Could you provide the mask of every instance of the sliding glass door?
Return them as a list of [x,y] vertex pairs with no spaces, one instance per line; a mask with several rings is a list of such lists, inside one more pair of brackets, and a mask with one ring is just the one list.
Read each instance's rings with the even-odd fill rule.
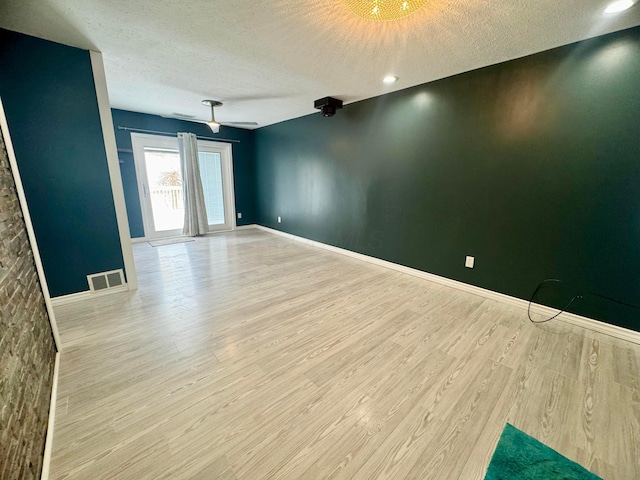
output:
[[[146,237],[150,239],[168,237],[181,235],[184,222],[184,210],[181,172],[177,138],[133,133],[131,135],[138,182],[139,194]],[[231,146],[224,143],[198,140],[199,160],[209,227],[209,231],[229,230],[235,227],[235,213],[234,209]]]

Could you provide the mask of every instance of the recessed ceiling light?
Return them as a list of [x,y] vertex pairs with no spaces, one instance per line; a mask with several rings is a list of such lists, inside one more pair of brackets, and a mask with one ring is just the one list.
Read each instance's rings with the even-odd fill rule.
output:
[[610,4],[604,11],[605,14],[612,14],[621,12],[626,10],[632,7],[636,3],[632,0],[616,0]]
[[383,83],[387,84],[391,84],[395,83],[398,79],[398,77],[396,76],[389,75],[383,78]]

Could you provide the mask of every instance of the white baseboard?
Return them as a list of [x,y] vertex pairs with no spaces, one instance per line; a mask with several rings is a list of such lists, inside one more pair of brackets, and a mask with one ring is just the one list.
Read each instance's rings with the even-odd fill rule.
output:
[[[228,233],[233,231],[237,229],[238,228],[234,226],[232,227],[233,228],[210,231],[204,234],[203,236],[213,236],[222,233]],[[198,237],[193,237],[196,238]]]
[[56,407],[57,391],[59,372],[60,356],[60,352],[56,352],[52,388],[49,411],[48,426],[46,436],[44,455],[41,476],[41,480],[48,480],[50,465],[53,441]]
[[[526,310],[529,305],[528,301],[475,286],[380,259],[308,239],[256,224],[249,226],[320,248],[364,261],[387,268],[431,281],[473,294],[511,305],[518,308]],[[640,344],[640,332],[635,331],[571,313],[565,312],[558,316],[557,320],[637,344]],[[543,305],[533,303],[530,311],[550,317],[558,311]]]
[[95,291],[90,291],[90,290],[52,298],[51,300],[53,307],[89,300],[95,298],[112,294],[125,292],[130,290],[128,284],[124,284],[119,286],[103,290]]
[[250,225],[246,225],[238,226],[237,225],[236,230],[243,230],[254,229],[258,227],[256,224],[248,224]]

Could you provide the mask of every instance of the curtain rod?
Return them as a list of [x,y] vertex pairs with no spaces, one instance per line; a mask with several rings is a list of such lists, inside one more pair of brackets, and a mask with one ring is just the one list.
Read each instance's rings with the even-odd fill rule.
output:
[[[168,132],[142,129],[119,126],[117,128],[121,130],[137,132],[146,133],[166,135],[177,136],[177,134],[173,132]],[[238,140],[232,139],[226,139],[214,137],[209,137],[196,135],[197,139],[210,140],[235,143],[242,143]]]

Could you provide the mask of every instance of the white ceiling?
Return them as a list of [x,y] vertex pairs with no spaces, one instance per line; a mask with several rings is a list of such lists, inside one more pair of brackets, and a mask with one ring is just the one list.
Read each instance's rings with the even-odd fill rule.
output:
[[[405,19],[384,23],[369,22],[353,15],[341,0],[101,0],[0,0],[0,26],[65,44],[103,52],[112,107],[166,116],[178,112],[206,120],[210,111],[199,102],[207,97],[225,102],[215,113],[219,121],[255,121],[264,126],[314,112],[313,100],[332,95],[348,103],[534,53],[601,34],[640,25],[640,4],[619,15],[602,15],[608,0],[430,0],[426,7]],[[401,77],[391,88],[381,83],[381,78],[388,73]]]

